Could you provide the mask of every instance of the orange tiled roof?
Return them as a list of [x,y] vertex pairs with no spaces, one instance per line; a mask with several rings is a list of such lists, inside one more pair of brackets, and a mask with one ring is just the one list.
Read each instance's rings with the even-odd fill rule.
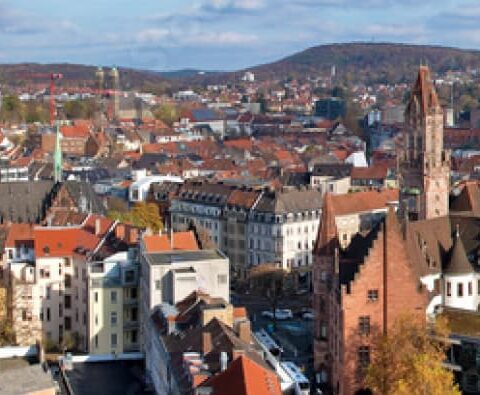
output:
[[352,168],[351,175],[351,179],[382,179],[386,178],[387,174],[387,168],[383,166],[374,166],[370,167],[356,167]]
[[234,319],[246,318],[247,316],[247,312],[245,307],[234,307],[233,314]]
[[208,387],[213,389],[212,395],[222,395],[226,394],[233,395],[281,395],[281,390],[279,380],[274,372],[261,366],[246,356],[242,355],[231,363],[226,370],[212,377],[202,384],[201,387]]
[[245,150],[249,150],[249,151],[253,150],[253,142],[251,139],[247,139],[243,138],[245,139],[238,139],[225,141],[224,144],[227,147],[231,148],[235,148]]
[[399,197],[399,189],[387,189],[380,191],[370,191],[351,193],[348,194],[331,196],[331,201],[333,208],[334,215],[345,215],[385,208],[388,203],[398,201]]
[[34,239],[33,230],[33,225],[30,224],[14,223],[9,227],[8,233],[4,247],[11,248],[15,247],[15,241],[25,241]]
[[[170,242],[170,238],[168,234],[164,234],[162,235],[147,235],[143,237],[143,241],[145,246],[146,251],[150,253],[157,252],[171,251],[172,247]],[[173,250],[198,250],[199,248],[194,234],[191,230],[186,232],[175,232],[173,235]]]
[[77,251],[79,254],[82,248],[85,251],[93,251],[100,241],[100,238],[89,232],[81,228],[59,228],[38,227],[34,228],[35,254],[36,258],[45,257],[66,257],[74,255]]
[[61,126],[61,132],[63,137],[66,138],[87,138],[90,134],[90,129],[88,125],[83,123],[79,123],[72,126],[66,126],[68,125]]
[[99,222],[100,227],[98,236],[103,237],[108,231],[113,224],[113,221],[105,217],[98,215],[92,214],[90,215],[89,215],[87,219],[83,225],[83,229],[90,232],[91,233],[95,234],[96,233],[96,229],[97,219]]

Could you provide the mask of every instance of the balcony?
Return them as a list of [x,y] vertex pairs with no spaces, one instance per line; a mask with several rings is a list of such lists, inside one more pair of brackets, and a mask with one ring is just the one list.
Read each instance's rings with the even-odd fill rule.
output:
[[138,305],[138,298],[125,298],[123,302],[124,305],[127,306],[134,306]]
[[133,329],[134,329],[138,328],[139,324],[139,321],[137,320],[133,320],[125,319],[123,324],[124,330]]

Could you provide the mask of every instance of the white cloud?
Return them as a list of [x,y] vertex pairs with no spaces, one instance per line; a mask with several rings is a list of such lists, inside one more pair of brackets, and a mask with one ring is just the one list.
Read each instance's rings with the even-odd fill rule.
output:
[[250,44],[258,41],[258,37],[253,34],[245,34],[234,32],[209,32],[207,33],[191,35],[189,37],[185,37],[182,41],[186,44],[216,45],[241,45]]

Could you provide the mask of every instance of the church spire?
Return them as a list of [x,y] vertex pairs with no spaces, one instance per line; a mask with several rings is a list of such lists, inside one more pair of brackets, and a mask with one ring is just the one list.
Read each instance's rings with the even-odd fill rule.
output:
[[443,126],[444,120],[443,113],[428,66],[421,65],[419,69],[416,81],[412,89],[405,113],[405,123],[403,137],[403,152],[399,159],[399,182],[401,191],[401,211],[406,212],[411,219],[427,219],[448,215],[448,199],[450,176],[449,152],[444,150],[443,137]]

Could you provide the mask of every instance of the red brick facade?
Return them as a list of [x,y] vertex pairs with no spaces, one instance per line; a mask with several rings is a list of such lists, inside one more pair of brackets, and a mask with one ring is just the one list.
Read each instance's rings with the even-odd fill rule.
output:
[[424,319],[428,298],[425,290],[421,289],[406,248],[406,243],[394,211],[390,210],[385,222],[378,234],[353,280],[340,286],[339,270],[335,270],[335,266],[351,264],[335,257],[337,254],[317,256],[315,264],[314,293],[314,307],[316,315],[314,348],[315,352],[315,366],[318,371],[326,374],[333,393],[344,394],[352,394],[358,389],[362,388],[363,372],[361,364],[362,357],[366,364],[371,355],[371,341],[391,325],[402,314],[418,314],[420,319]]

